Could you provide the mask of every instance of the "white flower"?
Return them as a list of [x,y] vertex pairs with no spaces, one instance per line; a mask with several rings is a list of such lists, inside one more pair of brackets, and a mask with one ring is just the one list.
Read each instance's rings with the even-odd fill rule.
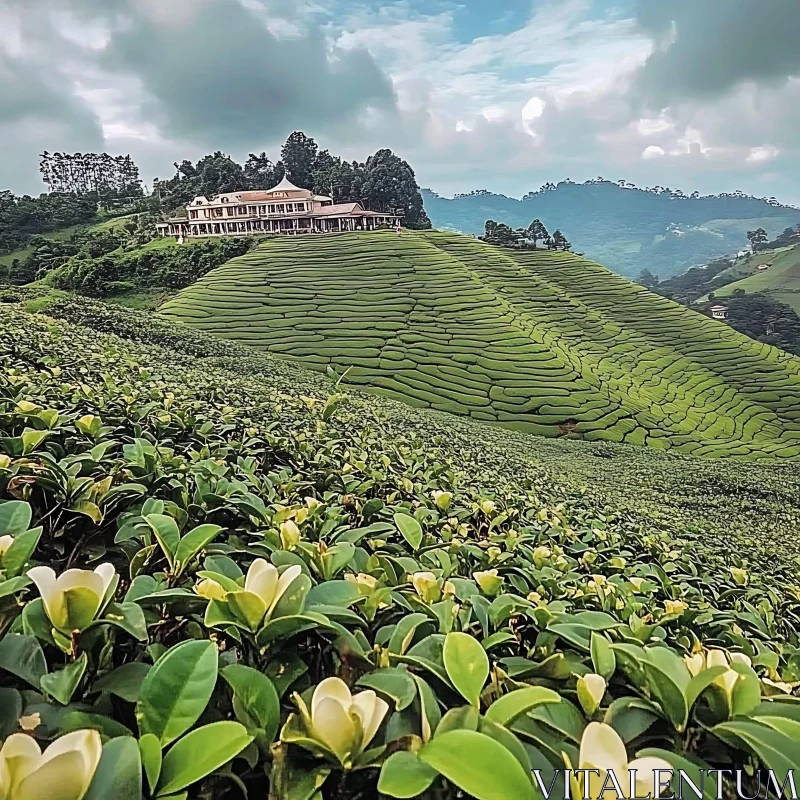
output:
[[4,535],[0,537],[0,556],[4,555],[5,553],[14,542],[14,537],[10,535]]
[[78,569],[69,569],[57,577],[52,568],[43,566],[30,569],[27,574],[38,588],[48,617],[56,630],[66,635],[83,630],[93,621],[100,610],[110,586],[116,575],[113,565],[109,563],[100,564],[94,571]]
[[[624,743],[614,728],[604,723],[592,722],[584,730],[580,747],[578,770],[598,770],[600,775],[587,771],[589,789],[586,800],[602,800],[601,792],[608,773],[613,773],[625,795],[630,793],[630,772],[636,770],[635,782],[636,796],[655,795],[658,788],[655,782],[654,769],[672,770],[670,764],[663,759],[655,757],[639,758],[629,762]],[[573,791],[579,799],[584,797],[582,785],[573,784]]]
[[301,533],[296,523],[292,520],[287,520],[280,524],[280,539],[283,548],[287,550],[293,550],[299,542],[301,538]]
[[598,709],[606,691],[606,682],[604,678],[598,674],[591,673],[579,678],[577,682],[577,695],[583,709],[587,716],[591,717]]
[[234,616],[250,630],[254,632],[260,629],[263,621],[271,615],[280,599],[292,583],[302,572],[301,565],[292,565],[281,574],[275,566],[260,557],[249,566],[243,590],[227,592],[226,600]]
[[350,573],[346,573],[343,578],[348,582],[356,584],[360,595],[369,595],[374,591],[377,586],[378,581],[375,577],[365,573],[360,573],[356,574]]
[[335,676],[324,680],[316,687],[312,697],[310,713],[300,697],[295,695],[296,702],[305,721],[310,736],[333,753],[343,766],[349,768],[355,758],[363,752],[374,737],[389,708],[388,704],[372,690],[366,690],[353,696],[344,681]]
[[26,734],[13,734],[7,738],[0,752],[0,796],[5,800],[82,800],[90,785],[101,756],[102,746],[100,734],[92,730],[80,730],[65,735],[53,742],[43,753],[35,740]]
[[439,490],[433,491],[433,497],[436,505],[439,510],[444,512],[449,508],[452,498],[452,493],[447,491]]

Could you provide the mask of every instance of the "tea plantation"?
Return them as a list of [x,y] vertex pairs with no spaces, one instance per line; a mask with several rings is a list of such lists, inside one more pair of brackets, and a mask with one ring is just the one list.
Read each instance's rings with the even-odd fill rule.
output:
[[800,361],[647,291],[572,253],[500,250],[470,238],[443,232],[385,232],[269,241],[208,274],[161,307],[163,315],[198,329],[321,369],[332,366],[348,383],[414,405],[458,414],[515,430],[547,436],[643,445],[695,455],[793,458],[800,455]]
[[[533,771],[560,796],[581,797],[580,786],[564,786],[563,769],[638,770],[637,794],[651,793],[653,768],[685,769],[697,785],[700,769],[743,769],[742,792],[753,797],[761,779],[782,782],[800,759],[800,629],[798,571],[800,480],[793,463],[712,461],[624,445],[541,439],[343,388],[298,365],[138,312],[26,290],[3,290],[0,301],[0,791],[9,800],[205,800],[357,800],[367,798],[541,800]],[[714,800],[720,778],[706,777],[703,798]]]

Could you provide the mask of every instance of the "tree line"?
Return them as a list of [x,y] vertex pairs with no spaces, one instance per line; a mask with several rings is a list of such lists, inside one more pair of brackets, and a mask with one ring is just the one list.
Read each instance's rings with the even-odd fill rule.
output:
[[175,164],[176,173],[172,179],[154,181],[154,191],[166,212],[173,212],[185,206],[196,196],[212,197],[222,193],[246,190],[269,190],[287,176],[297,186],[332,198],[335,203],[360,202],[370,210],[396,213],[402,215],[404,226],[421,230],[431,227],[413,169],[408,163],[388,149],[379,150],[364,162],[349,162],[320,148],[315,140],[298,131],[291,134],[281,148],[279,161],[273,162],[266,152],[250,154],[243,166],[219,150],[193,163],[187,160]]
[[96,197],[101,200],[112,200],[138,198],[144,195],[138,168],[129,155],[112,156],[107,153],[50,153],[46,150],[41,156],[39,171],[51,193],[62,193]]
[[486,221],[484,234],[480,239],[490,244],[517,249],[538,249],[538,243],[542,242],[545,249],[568,251],[572,246],[560,229],[556,229],[551,235],[540,220],[536,219],[526,228],[519,228],[513,229],[508,225],[490,220]]

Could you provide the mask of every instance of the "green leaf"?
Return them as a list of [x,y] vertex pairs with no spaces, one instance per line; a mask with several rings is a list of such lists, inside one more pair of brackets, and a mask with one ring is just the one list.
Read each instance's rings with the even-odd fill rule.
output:
[[672,651],[664,647],[651,647],[646,649],[648,660],[643,663],[645,672],[652,694],[676,729],[681,733],[685,728],[688,717],[688,708],[685,693],[691,680],[691,675],[680,657]]
[[84,800],[140,800],[142,793],[142,766],[139,748],[135,739],[126,735],[108,741],[103,747],[101,758]]
[[415,519],[407,514],[399,512],[394,514],[394,522],[399,531],[414,550],[418,549],[422,541],[423,536],[423,532],[419,522]]
[[275,740],[280,722],[280,701],[274,685],[268,677],[255,669],[239,664],[233,664],[222,669],[220,673],[234,691],[233,706],[237,719],[249,729],[263,729],[268,743]]
[[710,731],[730,744],[740,745],[753,752],[767,769],[772,769],[782,783],[789,770],[795,769],[800,762],[800,743],[785,734],[759,722],[734,720],[716,725]]
[[162,752],[160,742],[156,736],[148,733],[141,737],[138,742],[142,762],[150,794],[154,793],[160,776],[162,764]]
[[416,685],[408,670],[398,667],[386,667],[361,676],[356,683],[357,686],[373,689],[380,694],[392,700],[396,710],[400,711],[408,707],[415,699],[417,692]]
[[595,672],[603,677],[607,682],[613,675],[616,668],[616,658],[608,640],[602,633],[592,631],[590,638],[590,651]]
[[205,547],[223,530],[221,526],[212,524],[204,524],[194,528],[181,538],[175,551],[174,558],[178,574],[184,571],[195,555]]
[[360,596],[358,586],[350,581],[340,580],[329,580],[321,583],[313,587],[308,594],[306,601],[309,606],[316,605],[331,605],[346,608],[353,604]]
[[216,644],[210,641],[190,641],[174,646],[154,665],[143,682],[136,710],[136,714],[141,734],[152,733],[158,737],[162,747],[170,743],[187,731],[199,718],[212,695],[217,678],[218,660]]
[[26,429],[21,436],[23,447],[22,454],[26,455],[36,450],[39,446],[49,435],[49,431],[39,431],[31,429]]
[[87,654],[83,652],[78,659],[56,672],[43,675],[40,680],[40,688],[62,705],[68,705],[85,672],[88,662]]
[[398,622],[393,631],[387,646],[388,651],[395,654],[401,655],[408,651],[418,627],[425,623],[429,625],[431,630],[434,630],[429,616],[420,612],[416,612],[405,616]]
[[23,571],[38,544],[43,529],[38,527],[13,536],[14,540],[2,557],[2,566],[9,578],[19,576]]
[[659,717],[658,708],[649,701],[631,696],[624,696],[613,701],[606,711],[603,721],[615,729],[624,742],[628,743],[644,733]]
[[528,687],[515,690],[503,696],[494,702],[486,712],[485,717],[494,722],[506,726],[510,724],[517,718],[536,706],[547,703],[561,703],[561,697],[553,690],[542,687]]
[[220,721],[203,726],[187,734],[169,750],[163,760],[158,792],[159,797],[179,791],[197,782],[235,757],[253,741],[253,736],[249,735],[242,724],[232,721]]
[[691,710],[697,700],[705,690],[710,685],[720,676],[726,672],[728,668],[725,666],[717,666],[704,669],[696,675],[692,677],[686,689],[685,694],[687,709]]
[[529,776],[511,752],[491,737],[474,731],[464,730],[453,730],[434,738],[419,751],[419,758],[465,792],[478,800],[534,800],[536,796]]
[[135,601],[119,603],[111,603],[105,610],[102,618],[96,622],[107,622],[125,631],[140,641],[146,641],[148,637],[146,620],[141,606]]
[[32,516],[32,510],[28,502],[17,500],[6,501],[0,504],[0,535],[9,535],[16,536],[25,532],[29,527]]
[[394,798],[414,798],[426,791],[438,775],[437,771],[419,759],[415,753],[402,750],[392,754],[383,764],[377,786],[378,792]]
[[17,593],[30,585],[32,581],[26,576],[18,576],[20,577],[11,578],[0,583],[0,599]]
[[44,654],[38,640],[33,636],[17,634],[6,634],[0,642],[0,668],[5,670],[25,681],[38,690],[41,679],[47,672],[47,666]]
[[126,701],[135,703],[138,699],[143,682],[152,666],[141,662],[130,662],[124,664],[107,674],[94,681],[91,687],[92,692],[104,691],[117,696]]
[[308,575],[300,573],[289,585],[286,590],[281,596],[274,608],[270,617],[271,620],[276,620],[282,617],[295,616],[302,613],[306,603],[306,599],[308,595],[312,585],[311,579]]
[[174,565],[175,557],[180,541],[180,533],[176,521],[171,517],[159,514],[151,514],[143,517],[152,530],[171,567]]
[[477,640],[468,634],[461,632],[451,632],[446,635],[443,650],[443,661],[448,676],[455,687],[470,704],[476,707],[480,706],[480,695],[489,673],[489,661],[486,652]]
[[14,688],[0,687],[0,740],[4,740],[11,734],[18,732],[19,728],[19,719],[23,711],[23,699],[21,693]]

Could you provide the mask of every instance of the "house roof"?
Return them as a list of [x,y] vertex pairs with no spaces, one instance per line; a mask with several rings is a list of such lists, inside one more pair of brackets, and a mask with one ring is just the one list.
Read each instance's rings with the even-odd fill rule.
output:
[[365,213],[359,202],[352,202],[350,203],[343,203],[326,206],[314,209],[313,216],[325,216],[350,215],[354,213],[361,214]]
[[727,311],[728,307],[724,305],[715,305],[711,307],[711,311]]
[[269,190],[270,192],[277,191],[308,191],[291,183],[287,176],[285,175],[281,182],[276,186]]

